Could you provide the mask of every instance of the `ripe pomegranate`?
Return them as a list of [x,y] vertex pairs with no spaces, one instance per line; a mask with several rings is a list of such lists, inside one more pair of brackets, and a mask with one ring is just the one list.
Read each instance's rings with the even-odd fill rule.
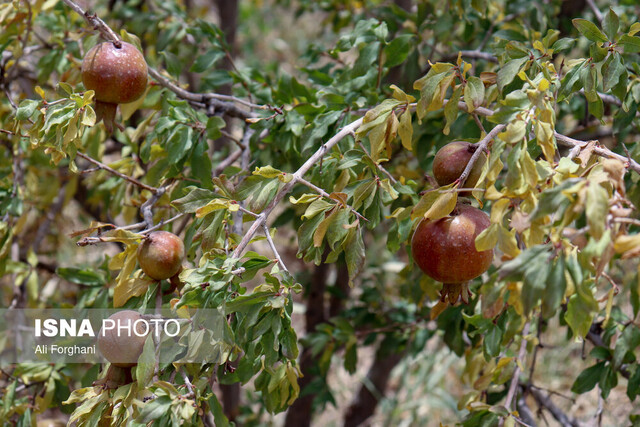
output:
[[141,52],[134,46],[126,42],[118,41],[116,42],[106,42],[96,45],[88,51],[83,60],[82,67],[82,79],[86,90],[95,90],[95,106],[97,121],[103,120],[109,133],[113,132],[113,124],[122,130],[122,126],[114,121],[118,104],[133,102],[142,96],[145,92],[147,84],[147,65]]
[[157,280],[162,280],[170,278],[180,272],[185,252],[184,245],[181,239],[174,234],[166,231],[157,231],[149,234],[143,241],[138,248],[137,255],[138,262],[143,271],[150,277]]
[[412,238],[412,252],[414,260],[423,272],[434,279],[443,283],[446,287],[450,285],[462,284],[480,275],[488,269],[492,262],[493,256],[493,250],[478,252],[475,247],[475,238],[491,224],[488,215],[482,211],[469,205],[459,204],[449,216],[433,221],[423,219],[418,226]]
[[[440,186],[445,186],[450,184],[457,180],[463,172],[476,149],[476,145],[463,141],[454,141],[442,147],[436,154],[433,164],[433,173],[436,180]],[[482,168],[487,159],[486,153],[482,153],[473,166],[468,176],[464,185],[465,188],[473,188],[477,183],[482,171]]]
[[[97,342],[98,347],[103,356],[114,365],[120,367],[129,367],[135,365],[139,357],[142,353],[146,337],[147,329],[143,322],[135,322],[143,318],[140,314],[131,310],[123,310],[112,315],[108,318],[115,322],[115,327],[100,330]],[[143,336],[137,336],[140,334],[146,334]],[[117,325],[121,326],[120,330]]]

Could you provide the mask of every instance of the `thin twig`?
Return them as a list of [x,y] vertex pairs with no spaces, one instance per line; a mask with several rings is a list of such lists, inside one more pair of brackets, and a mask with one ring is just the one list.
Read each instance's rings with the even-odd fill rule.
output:
[[588,5],[593,12],[596,18],[599,22],[602,22],[604,18],[603,14],[601,12],[595,3],[594,0],[586,0],[587,5]]
[[186,398],[191,397],[195,397],[195,394],[193,386],[190,380],[184,370],[182,366],[179,369],[179,371],[187,388],[189,392],[188,395],[184,396]]
[[269,228],[267,227],[266,223],[263,222],[262,226],[267,240],[280,266],[284,271],[289,272],[280,255],[270,234]]
[[511,410],[511,406],[517,390],[519,380],[519,376],[521,371],[520,366],[525,357],[526,353],[526,347],[527,341],[525,337],[529,334],[530,322],[528,322],[524,325],[521,336],[521,341],[518,355],[518,359],[519,363],[517,363],[513,374],[508,392],[505,402],[504,406]]
[[104,170],[125,180],[143,189],[150,191],[154,194],[159,191],[157,188],[147,185],[132,177],[124,174],[94,159],[87,155],[77,151],[77,156],[78,156],[94,164],[99,168]]

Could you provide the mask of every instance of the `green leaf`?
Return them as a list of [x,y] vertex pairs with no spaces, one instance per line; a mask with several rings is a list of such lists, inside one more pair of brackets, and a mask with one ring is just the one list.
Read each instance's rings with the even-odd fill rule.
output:
[[198,57],[190,69],[191,72],[201,73],[202,72],[211,69],[218,60],[225,56],[224,51],[211,49],[202,55]]
[[106,282],[105,277],[102,275],[92,270],[86,269],[72,268],[74,267],[66,268],[61,267],[56,269],[56,274],[62,278],[72,283],[88,286],[103,286]]
[[600,362],[584,370],[580,374],[576,379],[571,389],[572,392],[579,394],[585,393],[593,389],[599,381],[605,370],[605,362]]
[[203,187],[209,190],[213,190],[214,188],[212,180],[212,165],[211,160],[208,154],[208,145],[206,139],[200,139],[197,143],[192,153],[190,161],[193,175],[197,177]]
[[587,20],[578,18],[572,20],[573,24],[580,33],[588,39],[594,42],[604,42],[608,41],[607,37],[602,32],[595,24]]
[[545,289],[545,285],[550,272],[550,263],[547,256],[538,256],[531,261],[524,272],[524,278],[521,295],[524,310],[526,314],[529,314],[539,301],[543,295]]
[[39,102],[34,100],[28,99],[24,99],[20,104],[16,112],[16,120],[26,120],[32,116],[39,104]]
[[523,251],[519,256],[512,260],[506,262],[499,267],[499,277],[501,280],[512,281],[521,281],[525,272],[530,264],[533,263],[539,264],[549,257],[550,251],[550,247],[547,245],[537,245]]
[[567,310],[565,314],[565,319],[575,335],[584,338],[589,331],[593,320],[595,310],[597,310],[598,306],[593,296],[582,292],[578,292],[571,297],[567,306]]
[[350,234],[345,243],[345,256],[349,278],[349,285],[353,287],[353,281],[363,268],[365,259],[365,250],[360,227],[350,229],[349,234]]
[[210,139],[219,139],[222,135],[220,130],[226,126],[226,123],[222,117],[217,116],[213,116],[208,118],[206,126],[207,136]]
[[640,37],[632,36],[625,34],[621,36],[617,44],[623,46],[625,53],[640,53]]
[[560,52],[567,51],[573,48],[576,42],[576,40],[572,38],[563,38],[558,40],[552,45],[551,49],[556,53]]
[[384,52],[386,59],[384,65],[389,68],[394,67],[404,62],[409,54],[413,46],[412,41],[415,35],[409,34],[404,34],[395,38],[384,48]]
[[484,85],[481,79],[475,76],[470,76],[467,80],[466,85],[464,89],[464,100],[467,106],[469,112],[471,112],[482,105],[484,101],[485,90]]
[[500,353],[501,344],[503,335],[503,331],[497,324],[490,323],[488,331],[484,335],[483,348],[484,354],[490,358],[498,356]]
[[151,382],[154,374],[155,366],[155,354],[156,350],[153,338],[150,333],[146,339],[143,347],[143,351],[138,360],[138,362],[135,368],[137,382],[141,390],[148,386]]
[[507,85],[512,82],[514,78],[520,71],[521,67],[529,60],[529,56],[525,57],[514,59],[508,62],[498,71],[497,76],[497,83],[499,91],[501,91]]
[[605,16],[602,23],[603,30],[609,41],[614,41],[618,31],[619,27],[619,19],[617,15],[610,7],[608,12]]
[[147,423],[160,418],[164,415],[170,410],[172,404],[172,400],[169,396],[161,396],[149,401],[143,406],[137,419],[137,421],[143,423]]
[[548,276],[542,302],[542,314],[545,319],[553,317],[560,306],[565,294],[566,288],[565,267],[564,256],[559,256],[554,263]]
[[633,357],[640,343],[640,329],[633,324],[629,324],[623,331],[616,343],[612,360],[612,365],[613,369],[617,369],[622,365],[627,353]]
[[347,371],[351,374],[355,373],[357,366],[357,340],[354,335],[348,342],[345,351],[345,355],[344,366]]
[[188,194],[181,198],[171,202],[171,205],[177,209],[180,213],[195,213],[200,208],[208,204],[210,201],[218,196],[210,190],[196,187],[188,187],[192,189]]
[[603,90],[606,92],[618,83],[619,78],[626,69],[621,60],[620,55],[616,52],[612,52],[602,66],[603,86]]
[[220,427],[229,427],[230,425],[229,421],[225,414],[224,415],[224,410],[222,406],[216,397],[215,393],[210,393],[210,397],[207,401],[209,408],[214,417],[215,426]]

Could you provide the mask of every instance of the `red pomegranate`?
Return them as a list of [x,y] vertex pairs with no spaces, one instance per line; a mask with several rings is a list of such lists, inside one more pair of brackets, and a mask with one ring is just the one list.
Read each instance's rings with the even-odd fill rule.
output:
[[141,268],[148,276],[156,280],[162,280],[171,278],[180,271],[185,253],[184,245],[181,239],[174,234],[166,231],[156,231],[149,234],[145,240],[138,246],[137,258]]
[[[445,186],[451,184],[459,178],[476,150],[476,145],[463,141],[454,141],[442,147],[436,154],[433,164],[433,175],[440,186]],[[473,188],[477,183],[482,171],[482,168],[487,159],[486,154],[482,152],[471,170],[464,185],[465,188]]]
[[82,67],[82,79],[86,89],[95,91],[97,121],[103,120],[107,129],[111,134],[114,125],[123,128],[114,121],[118,104],[133,102],[142,96],[145,92],[147,84],[147,65],[141,52],[134,46],[125,42],[119,41],[117,42],[106,42],[96,45],[88,51],[83,60]]
[[487,270],[492,263],[493,255],[493,250],[478,252],[475,247],[475,238],[491,224],[488,215],[482,211],[469,205],[459,204],[449,216],[435,221],[423,219],[418,226],[412,238],[412,252],[414,260],[423,272],[434,279],[447,285],[464,283],[477,277]]

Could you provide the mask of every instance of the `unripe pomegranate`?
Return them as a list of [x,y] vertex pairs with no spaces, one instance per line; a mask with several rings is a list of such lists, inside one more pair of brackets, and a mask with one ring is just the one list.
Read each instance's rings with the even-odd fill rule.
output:
[[112,132],[114,124],[122,129],[122,127],[114,121],[118,104],[133,102],[142,96],[145,92],[147,84],[147,65],[141,52],[134,46],[126,42],[119,41],[115,42],[106,42],[96,45],[88,51],[83,60],[82,67],[82,79],[86,89],[95,91],[97,121],[103,120],[108,131]]
[[[451,184],[459,178],[476,150],[476,145],[463,141],[454,141],[442,147],[436,154],[433,164],[433,175],[440,186],[445,186]],[[481,174],[483,166],[487,159],[486,153],[481,153],[471,170],[463,187],[470,188],[475,187]]]
[[113,328],[102,328],[99,333],[97,344],[102,355],[110,362],[114,365],[120,367],[129,367],[135,365],[139,357],[142,353],[148,330],[143,321],[137,322],[138,320],[142,320],[142,316],[137,312],[130,310],[124,310],[113,314],[108,318],[116,323]]
[[478,252],[475,247],[475,238],[491,224],[488,215],[482,211],[469,205],[459,204],[449,216],[435,221],[423,219],[418,226],[412,238],[412,252],[414,260],[423,272],[434,279],[447,285],[464,283],[479,276],[488,269],[492,262],[493,256],[493,250]]
[[172,277],[180,271],[185,253],[184,245],[181,239],[174,234],[166,231],[156,231],[149,234],[146,239],[142,242],[138,248],[137,255],[138,262],[143,271],[150,277],[157,280],[164,280]]

